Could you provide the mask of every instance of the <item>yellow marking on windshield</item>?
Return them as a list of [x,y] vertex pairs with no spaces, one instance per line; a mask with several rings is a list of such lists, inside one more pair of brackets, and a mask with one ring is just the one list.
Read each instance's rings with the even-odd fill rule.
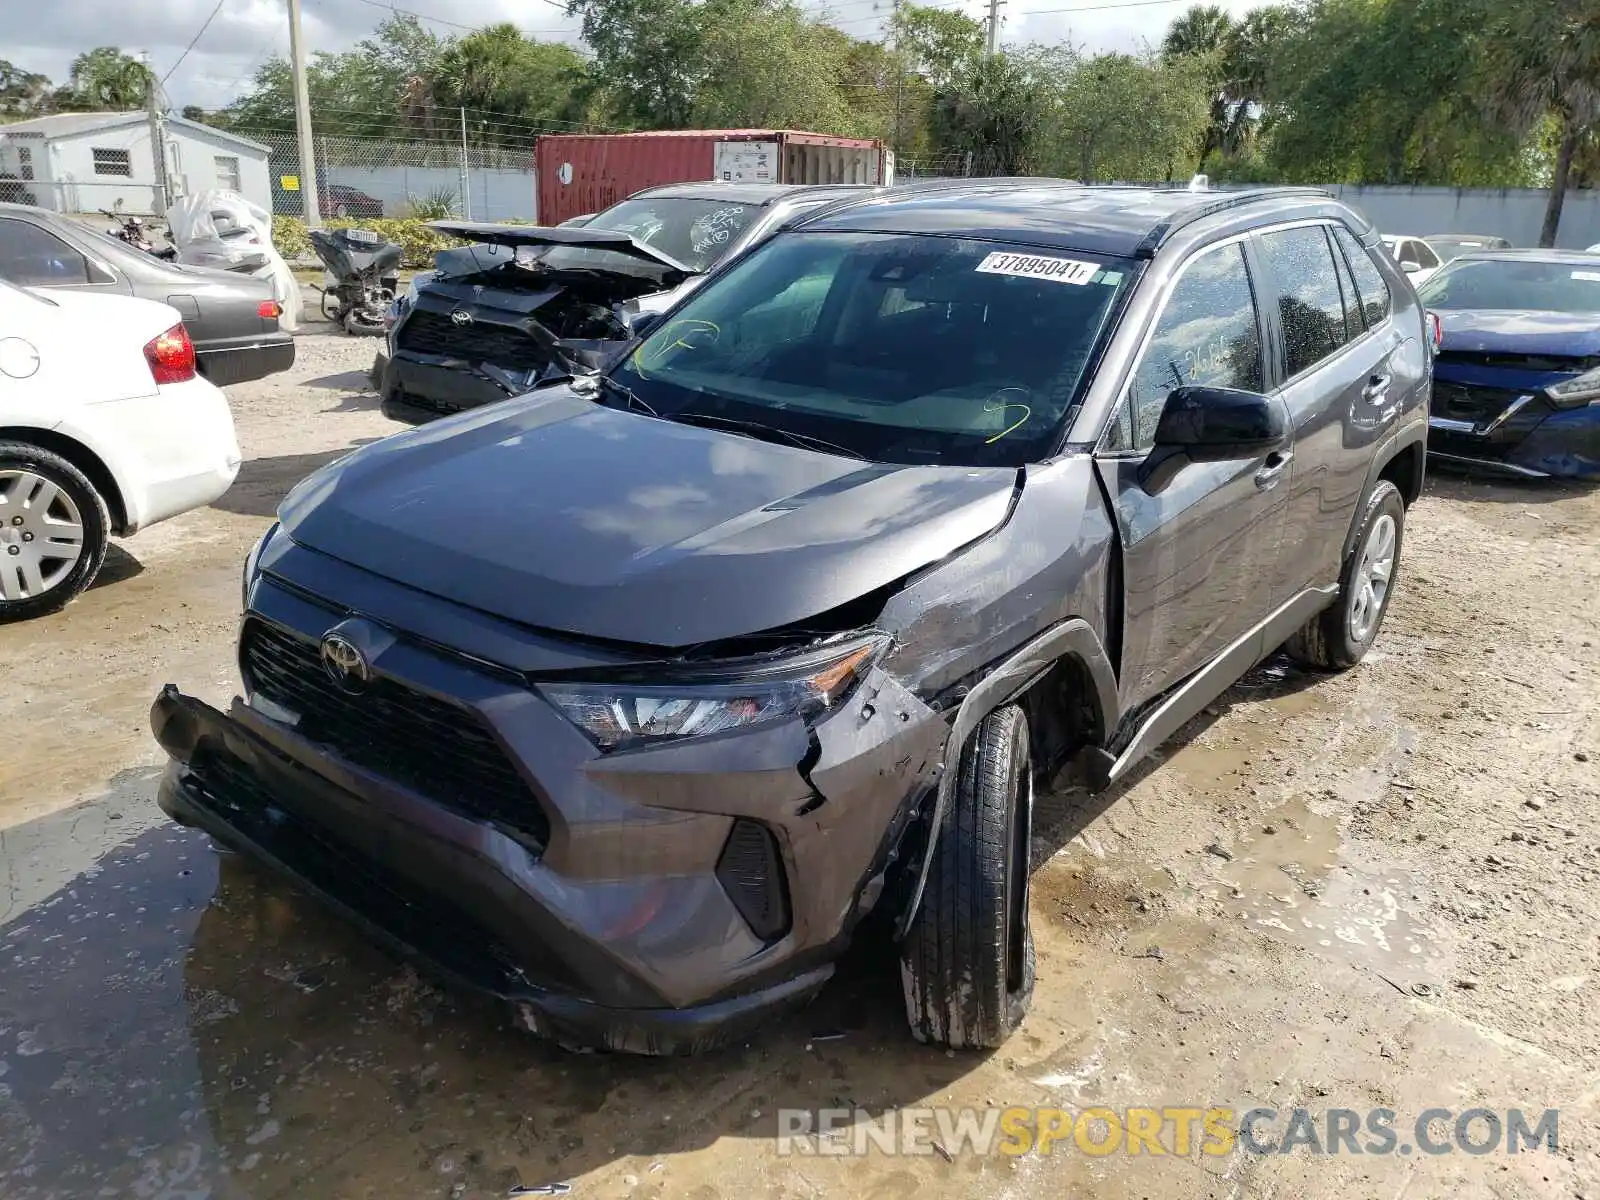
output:
[[993,436],[986,439],[984,444],[993,444],[1014,431],[1029,420],[1031,416],[1031,407],[1025,404],[1017,403],[998,403],[990,401],[985,404],[983,412],[987,414],[997,412],[1004,413],[1009,410],[1018,409],[1022,410],[1022,416],[1009,426]]

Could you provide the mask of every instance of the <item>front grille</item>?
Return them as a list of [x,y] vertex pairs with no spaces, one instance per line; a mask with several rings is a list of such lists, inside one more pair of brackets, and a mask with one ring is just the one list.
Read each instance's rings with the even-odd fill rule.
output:
[[536,370],[550,362],[550,355],[523,330],[478,319],[469,325],[457,326],[447,315],[417,309],[401,327],[397,339],[397,350],[457,358],[474,362],[487,362],[508,370]]
[[716,875],[734,905],[756,935],[766,941],[774,940],[788,930],[789,918],[786,885],[780,852],[774,835],[764,824],[739,817],[735,820],[716,867]]
[[518,954],[501,942],[489,927],[444,893],[427,890],[322,827],[280,807],[279,798],[265,789],[252,773],[225,753],[209,752],[198,756],[185,780],[193,797],[310,884],[429,960],[492,992],[515,992],[528,983],[565,990],[571,986],[570,976],[554,956]]
[[358,696],[344,692],[323,672],[318,645],[257,618],[250,618],[241,637],[241,660],[248,682],[262,696],[300,715],[297,731],[361,767],[395,781],[466,817],[499,825],[542,848],[548,841],[549,823],[539,803],[481,720],[467,709],[416,690],[391,678],[376,675]]
[[1525,392],[1521,390],[1495,388],[1436,380],[1433,385],[1431,413],[1435,416],[1481,424],[1492,421]]

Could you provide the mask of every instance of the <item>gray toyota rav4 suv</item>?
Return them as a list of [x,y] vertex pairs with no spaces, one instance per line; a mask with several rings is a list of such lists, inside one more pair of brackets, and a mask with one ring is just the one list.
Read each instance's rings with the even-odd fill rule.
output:
[[1023,1018],[1034,982],[1027,871],[1034,786],[1067,764],[1103,790],[1262,657],[1280,647],[1316,669],[1350,668],[1373,645],[1394,589],[1407,508],[1422,486],[1431,353],[1426,314],[1364,219],[1318,191],[1277,189],[1225,194],[1009,182],[843,201],[807,215],[720,270],[600,376],[562,383],[365,446],[300,483],[246,563],[239,653],[245,694],[225,714],[167,687],[153,707],[153,731],[173,759],[159,793],[168,814],[290,874],[400,951],[512,1002],[523,1026],[566,1043],[665,1054],[709,1046],[816,992],[867,913],[893,931],[913,1034],[952,1047],[995,1047]]

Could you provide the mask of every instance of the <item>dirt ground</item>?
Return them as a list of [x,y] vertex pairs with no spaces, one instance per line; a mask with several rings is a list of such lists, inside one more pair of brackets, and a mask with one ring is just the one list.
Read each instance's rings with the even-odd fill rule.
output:
[[[217,703],[232,695],[241,560],[291,483],[349,448],[392,431],[363,380],[373,345],[311,332],[293,371],[230,393],[247,463],[222,501],[121,543],[97,586],[61,615],[0,631],[0,1197],[489,1197],[564,1180],[575,1197],[1260,1197],[1600,1197],[1600,878],[1600,687],[1600,491],[1435,477],[1410,516],[1397,595],[1375,653],[1348,675],[1310,678],[1275,660],[1250,675],[1128,784],[1097,798],[1061,789],[1041,799],[1032,907],[1040,964],[1033,1013],[1007,1047],[990,1056],[948,1056],[909,1039],[890,958],[864,947],[816,1003],[734,1050],[684,1062],[570,1055],[509,1030],[497,1011],[398,967],[309,900],[162,818],[152,800],[160,756],[146,728],[149,701],[168,680]],[[1020,1158],[949,1147],[920,1155],[780,1156],[777,1110],[851,1107],[874,1119],[905,1106],[1011,1107],[1159,1106],[1396,1111],[1402,1133],[1425,1108],[1559,1111],[1560,1152],[1412,1154],[1091,1156],[1070,1141]]]

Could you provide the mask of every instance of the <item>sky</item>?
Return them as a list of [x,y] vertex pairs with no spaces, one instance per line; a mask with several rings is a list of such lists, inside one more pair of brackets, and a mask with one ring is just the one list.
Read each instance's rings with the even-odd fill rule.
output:
[[[49,0],[45,3],[0,0],[0,55],[21,68],[46,74],[57,84],[65,81],[73,57],[98,45],[116,45],[130,52],[147,51],[156,70],[166,77],[166,92],[172,106],[220,107],[241,93],[262,61],[288,52],[286,0],[143,0]],[[1171,19],[1185,10],[1191,0],[1006,0],[1002,7],[1002,41],[1068,41],[1090,52],[1138,49],[1144,42],[1157,43]],[[428,27],[443,35],[508,20],[534,36],[576,41],[576,21],[566,18],[563,0],[394,0],[394,7],[420,15]],[[390,4],[376,0],[302,0],[304,33],[310,50],[346,50],[382,21]],[[891,0],[803,0],[808,9],[826,8],[835,24],[856,37],[875,36]],[[986,14],[988,0],[934,0],[941,7],[958,7],[976,17]],[[1215,0],[1238,15],[1262,0]],[[185,56],[185,48],[199,32],[200,38]]]

